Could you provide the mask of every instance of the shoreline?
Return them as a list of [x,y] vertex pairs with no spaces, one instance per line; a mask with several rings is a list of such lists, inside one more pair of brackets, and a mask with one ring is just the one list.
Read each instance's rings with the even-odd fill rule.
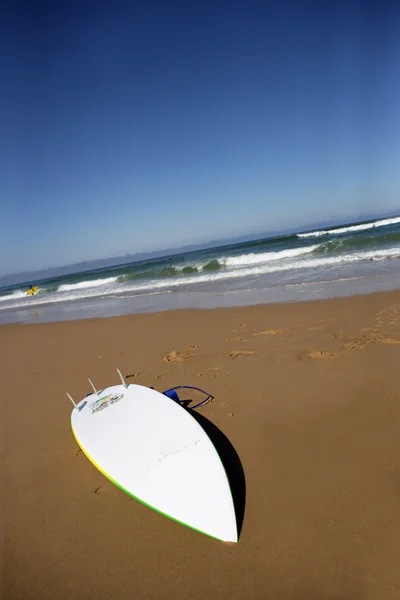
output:
[[107,316],[97,316],[66,319],[67,320],[27,322],[10,322],[0,323],[0,331],[5,328],[19,326],[33,326],[37,327],[47,325],[65,324],[90,322],[101,323],[105,321],[129,319],[134,318],[148,318],[157,315],[165,317],[184,314],[193,315],[213,313],[225,313],[240,311],[247,311],[267,309],[274,311],[281,310],[290,310],[298,306],[326,306],[332,303],[349,302],[358,302],[363,299],[376,298],[379,302],[379,297],[384,301],[390,301],[398,295],[400,301],[400,288],[387,291],[376,291],[364,294],[357,294],[342,296],[324,298],[278,302],[261,303],[245,305],[238,305],[204,308],[200,307],[176,308],[155,310],[154,312],[137,312]]
[[[93,319],[33,324],[30,328],[14,323],[1,326],[0,358],[4,371],[1,405],[5,430],[2,451],[5,483],[1,490],[5,528],[3,564],[3,593],[10,600],[70,600],[139,598],[143,600],[170,598],[200,600],[207,596],[225,599],[350,598],[354,600],[391,600],[400,586],[397,558],[400,550],[399,434],[400,402],[398,371],[400,360],[400,291],[322,300],[208,310],[191,309]],[[226,545],[179,525],[135,501],[105,478],[79,450],[70,427],[71,407],[66,391],[77,401],[90,392],[89,377],[98,389],[120,382],[116,371],[118,367],[128,382],[153,387],[161,392],[175,385],[194,385],[212,394],[215,400],[196,411],[224,434],[237,452],[244,472],[246,491],[243,523],[238,544]]]
[[[372,295],[378,293],[394,293],[400,289],[396,279],[383,273],[378,286],[376,277],[357,279],[355,288],[350,290],[349,285],[352,280],[345,279],[340,282],[305,283],[260,290],[247,289],[234,291],[189,293],[185,292],[157,294],[129,297],[99,297],[68,302],[51,302],[30,307],[14,308],[0,310],[0,326],[9,323],[19,323],[23,324],[53,322],[67,322],[77,320],[102,319],[139,314],[154,314],[187,310],[213,310],[259,306],[268,306],[325,301]],[[290,290],[287,298],[282,292]]]

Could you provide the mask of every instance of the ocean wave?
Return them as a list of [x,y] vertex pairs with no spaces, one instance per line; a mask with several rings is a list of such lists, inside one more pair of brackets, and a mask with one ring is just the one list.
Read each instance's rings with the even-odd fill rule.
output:
[[376,247],[381,247],[384,245],[392,245],[400,242],[400,232],[392,232],[394,233],[375,235],[372,234],[364,236],[334,239],[318,244],[314,251],[315,254],[340,253],[345,253],[352,250],[361,250]]
[[317,231],[306,233],[298,233],[297,236],[299,238],[308,238],[325,236],[331,233],[330,231],[326,230],[320,230],[322,231]]
[[154,281],[145,282],[134,287],[130,287],[129,291],[133,292],[135,290],[164,289],[195,284],[210,283],[217,281],[286,271],[304,269],[313,269],[328,266],[352,263],[371,260],[375,261],[390,258],[400,258],[400,248],[390,248],[385,250],[369,251],[351,254],[317,258],[302,258],[295,260],[278,263],[270,261],[260,266],[252,266],[248,268],[221,272],[206,275],[202,275],[186,278],[179,278],[168,281]]
[[94,280],[87,280],[75,283],[67,284],[63,284],[58,287],[58,292],[66,292],[88,288],[103,286],[117,281],[117,277],[109,277],[111,278],[106,278]]
[[228,255],[231,250],[236,250],[240,249],[244,254],[247,248],[248,249],[256,247],[261,248],[266,248],[275,246],[278,244],[293,242],[297,239],[297,233],[292,233],[290,234],[276,235],[272,237],[262,238],[239,243],[229,244],[218,248],[221,252]]
[[227,267],[245,266],[258,264],[273,261],[298,257],[308,254],[317,249],[319,245],[312,245],[312,246],[297,248],[283,250],[275,252],[257,253],[243,254],[236,257],[228,257],[224,259],[221,259]]
[[27,308],[45,305],[79,300],[83,300],[91,298],[112,296],[114,294],[120,294],[122,289],[120,286],[110,284],[107,288],[103,289],[98,285],[93,287],[83,287],[71,289],[60,294],[60,287],[54,294],[36,294],[33,296],[18,297],[16,302],[15,300],[7,305],[0,303],[0,310],[7,310],[13,308]]
[[400,223],[400,217],[393,217],[395,218],[382,219],[372,222],[356,225],[352,225],[345,227],[338,228],[304,233],[299,233],[296,235],[300,238],[319,237],[329,235],[338,235],[346,233],[350,233],[372,229]]
[[0,303],[8,301],[14,301],[20,299],[24,299],[32,305],[33,299],[44,294],[52,293],[56,292],[58,288],[56,287],[49,288],[45,287],[41,287],[35,292],[34,296],[31,295],[27,296],[27,290],[23,290],[19,289],[15,290],[11,293],[0,295]]
[[[149,271],[142,271],[122,274],[117,278],[118,283],[127,283],[139,280],[149,280],[181,277],[183,275],[188,276],[192,276],[198,273],[211,273],[226,269],[231,269],[264,263],[269,261],[280,260],[308,254],[318,247],[318,245],[284,250],[274,252],[255,253],[243,254],[236,256],[229,256],[211,259],[206,262],[197,262],[190,265],[167,266],[161,269]],[[185,281],[190,281],[188,277]]]
[[210,262],[219,262],[217,261],[211,261],[204,265],[200,265],[170,266],[166,266],[161,269],[142,271],[134,271],[129,273],[125,273],[119,276],[116,280],[120,283],[124,283],[137,280],[146,279],[165,278],[183,275],[191,275],[203,269],[206,270],[213,270],[222,266],[218,263],[217,267],[212,266]]
[[210,272],[218,270],[224,265],[220,263],[218,259],[213,259],[211,260],[201,267],[203,271]]
[[28,288],[24,289],[17,289],[0,294],[0,303],[5,301],[16,300],[24,298],[29,302],[32,302],[32,298],[36,298],[40,295],[49,291],[53,292],[57,290],[57,288],[49,288],[41,287],[35,292],[34,296],[30,295],[27,295]]
[[27,291],[17,290],[15,290],[10,293],[4,293],[6,294],[0,296],[0,302],[3,302],[11,300],[16,300],[20,298],[29,298],[27,295]]
[[[53,293],[38,294],[32,297],[26,296],[26,292],[20,290],[1,298],[0,303],[0,309],[4,310],[12,308],[26,308],[55,303],[82,300],[98,297],[106,298],[119,297],[129,294],[137,295],[152,291],[156,293],[166,293],[172,291],[188,291],[188,287],[195,284],[201,285],[222,281],[288,271],[313,270],[370,260],[377,261],[393,258],[400,258],[400,247],[394,247],[342,254],[327,254],[319,255],[314,252],[322,245],[314,245],[307,248],[286,250],[281,252],[244,255],[227,258],[236,259],[236,263],[231,263],[228,268],[218,268],[214,270],[199,270],[195,273],[172,277],[167,277],[156,279],[125,281],[122,285],[115,277],[62,285]],[[211,261],[204,263],[209,265]]]

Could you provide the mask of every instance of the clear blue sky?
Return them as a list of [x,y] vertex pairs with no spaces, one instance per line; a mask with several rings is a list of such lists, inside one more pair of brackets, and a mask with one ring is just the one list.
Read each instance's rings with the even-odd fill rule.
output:
[[304,225],[323,218],[350,219],[374,210],[384,213],[400,207],[400,2],[339,2],[258,2],[122,1],[9,1],[1,31],[0,49],[5,67],[0,107],[3,116],[1,154],[0,274],[15,272],[256,232]]

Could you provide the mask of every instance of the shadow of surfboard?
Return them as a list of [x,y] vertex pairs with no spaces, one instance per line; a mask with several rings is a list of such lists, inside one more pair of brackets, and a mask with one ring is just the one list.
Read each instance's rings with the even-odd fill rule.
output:
[[186,406],[186,410],[189,410],[191,415],[206,432],[218,453],[225,469],[231,490],[236,517],[238,536],[239,540],[242,528],[244,519],[246,498],[246,484],[244,472],[239,456],[231,443],[225,435],[210,421],[202,415]]

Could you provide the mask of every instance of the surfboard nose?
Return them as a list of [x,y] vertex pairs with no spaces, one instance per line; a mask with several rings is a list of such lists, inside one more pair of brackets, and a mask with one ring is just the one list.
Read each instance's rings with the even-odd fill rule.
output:
[[120,385],[107,388],[97,395],[93,394],[93,401],[88,400],[80,411],[75,405],[71,417],[72,430],[78,443],[89,460],[110,480],[128,494],[154,510],[190,528],[224,542],[238,542],[238,534],[234,503],[228,479],[220,458],[209,437],[190,412],[172,400],[168,401],[164,395],[152,389],[130,383],[128,387]]

